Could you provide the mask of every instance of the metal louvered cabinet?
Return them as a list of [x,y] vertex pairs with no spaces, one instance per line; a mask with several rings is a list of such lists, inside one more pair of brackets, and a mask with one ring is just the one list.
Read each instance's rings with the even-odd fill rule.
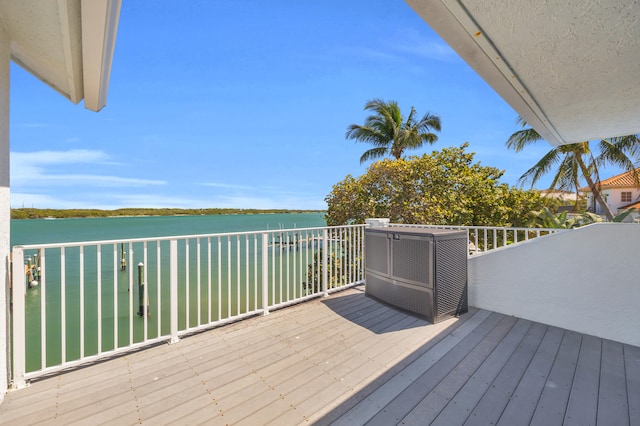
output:
[[411,312],[425,318],[432,323],[467,312],[467,253],[468,247],[466,231],[402,227],[387,227],[365,229],[365,268],[366,280],[365,291],[367,295],[394,306]]

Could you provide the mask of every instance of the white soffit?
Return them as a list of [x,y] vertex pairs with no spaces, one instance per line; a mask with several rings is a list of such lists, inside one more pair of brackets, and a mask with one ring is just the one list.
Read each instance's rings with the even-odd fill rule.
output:
[[84,85],[85,107],[94,111],[98,111],[106,105],[106,100],[120,12],[121,0],[82,0],[82,46],[84,77]]
[[437,33],[530,124],[551,144],[556,145],[640,133],[640,0],[497,0],[405,0]]
[[120,8],[121,0],[0,0],[0,20],[9,36],[12,60],[74,103],[78,103],[84,98],[86,108],[97,111],[105,105]]

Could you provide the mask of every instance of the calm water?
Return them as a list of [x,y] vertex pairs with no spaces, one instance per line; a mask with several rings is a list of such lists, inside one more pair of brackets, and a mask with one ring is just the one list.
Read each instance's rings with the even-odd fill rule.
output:
[[306,213],[302,214],[262,214],[240,215],[182,216],[152,217],[94,218],[43,220],[11,220],[11,245],[108,240],[218,233],[242,231],[252,231],[297,228],[318,227],[326,225],[323,213]]
[[[97,285],[96,246],[84,248],[84,267],[80,268],[77,248],[67,248],[64,262],[65,272],[61,270],[59,249],[46,249],[46,283],[29,289],[26,296],[27,371],[37,370],[43,364],[41,337],[46,333],[46,366],[58,365],[62,360],[61,332],[64,327],[66,336],[66,359],[78,359],[82,334],[85,355],[98,353],[98,324],[102,334],[102,350],[125,346],[129,340],[141,341],[144,321],[129,310],[130,289],[134,290],[134,313],[137,309],[138,294],[136,274],[115,269],[113,245],[106,245],[101,256],[102,286]],[[326,226],[322,213],[286,214],[148,217],[36,220],[16,220],[11,222],[11,245],[18,245],[109,240],[124,240],[138,238],[319,227]],[[253,247],[234,239],[222,245],[222,269],[203,270],[201,278],[204,284],[210,275],[214,277],[214,288],[210,296],[204,286],[201,291],[201,321],[206,322],[207,300],[213,296],[212,317],[238,315],[257,306],[258,294],[247,285],[241,292],[236,283],[253,282],[254,272],[248,273],[236,254],[246,251],[255,256]],[[165,333],[169,327],[169,315],[160,318],[160,310],[167,311],[169,301],[168,270],[168,242],[164,242],[162,262],[156,259],[154,242],[149,244],[148,262],[149,296],[151,302],[149,320],[150,335],[154,334],[159,325]],[[184,327],[187,321],[192,326],[198,323],[197,255],[195,247],[187,254],[185,247],[186,241],[179,242],[179,324]],[[296,273],[305,275],[310,259],[301,259],[296,252],[288,255],[283,272],[280,267],[270,279],[279,280],[282,273],[288,276]],[[140,242],[132,245],[134,256],[128,265],[138,264],[144,251]],[[41,327],[42,306],[46,299],[46,330]],[[155,278],[160,264],[164,264],[161,283]],[[81,286],[84,293],[84,314],[79,307]],[[207,254],[204,246],[200,261],[206,269]],[[189,263],[191,274],[187,282],[184,263]],[[162,297],[162,307],[154,303],[159,293]],[[83,315],[85,331],[81,334],[79,327]],[[129,318],[134,315],[134,328],[130,331]],[[217,249],[214,243],[212,256],[217,259]],[[98,317],[98,299],[103,313]],[[62,275],[66,283],[63,291],[61,284]],[[65,326],[61,327],[61,317],[66,318]],[[32,250],[25,253],[29,257],[36,252]],[[129,246],[125,243],[125,250],[129,256]],[[80,286],[81,268],[84,278]],[[277,292],[273,297],[281,297]]]

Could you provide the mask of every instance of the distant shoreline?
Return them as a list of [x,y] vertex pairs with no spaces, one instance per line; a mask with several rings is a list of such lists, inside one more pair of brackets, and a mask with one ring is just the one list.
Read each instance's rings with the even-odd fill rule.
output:
[[120,217],[169,216],[192,216],[215,215],[264,214],[290,214],[313,213],[324,213],[324,210],[299,210],[277,209],[244,209],[222,208],[188,209],[166,208],[127,208],[112,210],[88,209],[46,209],[24,208],[19,208],[15,209],[11,209],[11,219],[52,219],[75,218],[97,218]]

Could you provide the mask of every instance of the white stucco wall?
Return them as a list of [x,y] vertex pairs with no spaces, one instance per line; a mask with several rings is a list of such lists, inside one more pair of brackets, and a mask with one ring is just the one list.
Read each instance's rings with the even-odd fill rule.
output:
[[469,259],[469,303],[473,306],[630,344],[640,346],[640,224],[601,223],[584,227],[571,231],[528,241],[521,245],[482,254]]
[[[602,191],[603,196],[614,213],[617,214],[618,210],[623,207],[635,202],[640,201],[640,189],[636,188],[610,188]],[[631,192],[631,201],[621,202],[621,192]],[[588,208],[593,209],[594,202],[592,193],[587,193],[587,204]],[[595,214],[604,214],[603,208],[595,201]]]
[[10,244],[9,234],[10,226],[10,186],[9,155],[10,151],[9,140],[9,88],[10,58],[9,39],[1,24],[0,27],[0,403],[8,388],[8,369],[9,365],[8,346],[8,311],[9,273],[8,269]]

